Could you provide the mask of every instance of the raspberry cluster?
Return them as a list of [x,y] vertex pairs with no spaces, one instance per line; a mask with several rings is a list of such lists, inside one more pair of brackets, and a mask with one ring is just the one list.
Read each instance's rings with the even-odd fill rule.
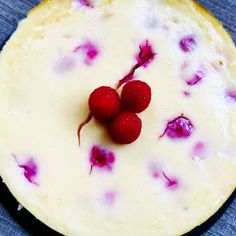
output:
[[116,90],[110,87],[104,86],[98,88],[93,91],[90,96],[88,101],[89,105],[90,112],[93,117],[102,122],[108,124],[108,132],[111,138],[116,142],[122,144],[129,144],[135,141],[140,135],[142,127],[142,120],[135,114],[143,111],[149,106],[151,99],[151,90],[150,86],[146,83],[138,80],[134,80],[125,84],[122,89],[120,97]]

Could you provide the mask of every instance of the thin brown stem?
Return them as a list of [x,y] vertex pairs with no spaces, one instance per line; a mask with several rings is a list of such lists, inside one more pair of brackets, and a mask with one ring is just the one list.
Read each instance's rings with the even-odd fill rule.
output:
[[82,129],[85,125],[91,121],[92,117],[93,117],[91,113],[89,113],[89,114],[85,120],[79,125],[77,132],[79,146],[80,146],[81,140],[80,134]]
[[89,175],[93,174],[92,173],[93,167],[93,163],[90,167],[90,170]]

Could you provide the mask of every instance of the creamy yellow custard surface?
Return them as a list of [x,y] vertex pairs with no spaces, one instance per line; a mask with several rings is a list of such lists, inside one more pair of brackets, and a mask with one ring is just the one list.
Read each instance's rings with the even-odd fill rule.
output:
[[[0,56],[0,174],[10,190],[20,203],[36,217],[50,227],[66,235],[91,236],[143,236],[180,235],[199,225],[216,212],[236,187],[236,50],[230,37],[216,20],[190,0],[103,0],[94,1],[48,0],[30,12],[27,18],[21,22],[17,30],[5,46]],[[145,81],[152,88],[152,99],[149,108],[139,115],[143,123],[142,133],[137,141],[128,145],[118,145],[111,140],[104,126],[94,119],[81,130],[81,146],[78,145],[77,129],[79,125],[88,115],[88,98],[92,91],[101,85],[115,87],[130,71],[133,66],[139,62],[139,55],[148,48],[156,55],[146,63],[140,65],[131,79]],[[104,163],[95,162],[101,156]]]

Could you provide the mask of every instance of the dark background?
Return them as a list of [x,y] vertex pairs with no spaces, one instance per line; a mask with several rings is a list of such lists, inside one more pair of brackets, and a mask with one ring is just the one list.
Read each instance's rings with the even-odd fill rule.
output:
[[[37,220],[25,210],[17,211],[18,202],[16,202],[3,183],[0,183],[0,236],[20,236],[37,235],[41,236],[48,235],[50,236],[59,235],[45,226]],[[204,224],[192,231],[189,235],[194,236],[198,236],[202,235],[207,236],[236,236],[236,194],[235,192],[223,207],[222,207],[220,211]],[[5,42],[16,28],[20,19],[24,18],[27,11],[41,1],[39,0],[0,0],[0,50]],[[215,15],[219,19],[223,22],[225,27],[231,33],[236,43],[236,0],[197,0]]]

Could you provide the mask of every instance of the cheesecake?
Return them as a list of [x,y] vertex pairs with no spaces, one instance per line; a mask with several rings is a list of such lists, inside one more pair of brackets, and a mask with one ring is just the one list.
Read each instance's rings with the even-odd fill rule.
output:
[[[27,18],[21,21],[16,31],[5,45],[0,55],[0,174],[11,192],[19,202],[38,219],[53,229],[65,235],[98,236],[114,236],[127,235],[131,236],[181,235],[201,224],[218,210],[234,190],[236,186],[236,50],[231,38],[218,21],[199,5],[190,0],[46,0],[29,12]],[[143,81],[149,85],[152,93],[150,103],[146,110],[138,114],[142,124],[142,130],[137,140],[129,144],[120,144],[112,140],[104,124],[93,117],[80,131],[80,143],[78,143],[78,127],[88,117],[89,111],[88,100],[91,93],[100,86],[108,86],[115,89],[119,95],[126,84],[136,80]]]

